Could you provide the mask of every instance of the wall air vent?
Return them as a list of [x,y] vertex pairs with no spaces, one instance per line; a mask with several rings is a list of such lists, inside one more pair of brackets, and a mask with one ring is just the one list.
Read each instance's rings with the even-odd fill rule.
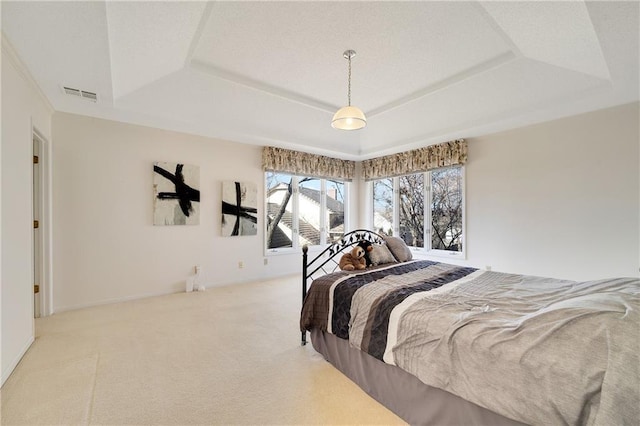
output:
[[63,86],[62,88],[64,93],[68,95],[73,96],[79,97],[93,102],[97,102],[98,98],[96,93]]
[[97,94],[95,93],[85,91],[81,91],[81,97],[92,101],[95,102],[97,101]]
[[70,95],[76,96],[80,96],[80,90],[67,87],[62,88],[64,89],[65,94]]

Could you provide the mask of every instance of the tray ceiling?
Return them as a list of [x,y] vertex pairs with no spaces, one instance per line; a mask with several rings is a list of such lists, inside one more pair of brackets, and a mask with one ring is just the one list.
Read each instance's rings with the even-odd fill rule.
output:
[[[56,110],[163,128],[251,144],[267,144],[359,160],[460,137],[470,137],[639,100],[639,4],[635,2],[249,2],[123,2],[108,1],[66,2],[2,2],[2,31]],[[347,100],[347,62],[341,55],[348,48],[358,52],[352,63],[352,103],[367,113],[368,125],[364,130],[345,132],[330,128],[331,117]],[[64,94],[65,86],[98,94],[97,103]]]

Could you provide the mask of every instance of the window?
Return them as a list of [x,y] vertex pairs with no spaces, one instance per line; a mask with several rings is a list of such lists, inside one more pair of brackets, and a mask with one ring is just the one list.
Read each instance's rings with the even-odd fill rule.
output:
[[298,204],[298,236],[299,246],[308,245],[319,245],[321,240],[320,234],[324,224],[322,218],[320,197],[321,193],[321,180],[316,178],[308,178],[298,178],[298,187],[299,191]]
[[394,200],[393,202],[394,183],[394,179],[390,178],[381,179],[373,181],[373,208],[374,216],[373,218],[374,230],[380,233],[393,234]]
[[267,199],[266,238],[268,248],[276,248],[293,247],[293,226],[291,214],[293,210],[292,196],[293,192],[293,176],[284,174],[266,172],[266,189]]
[[345,207],[348,203],[347,191],[348,185],[341,181],[299,176],[275,172],[265,172],[266,190],[266,205],[265,248],[271,252],[276,252],[297,250],[304,245],[317,245],[324,244],[342,236],[345,231]]
[[430,228],[431,240],[431,249],[444,250],[451,252],[462,252],[463,244],[463,176],[461,167],[455,167],[430,172],[431,178],[430,204],[431,208],[431,224]]
[[333,180],[326,180],[326,197],[325,226],[329,233],[329,238],[328,242],[334,241],[342,236],[345,232],[345,223],[346,187],[344,182]]
[[405,241],[408,246],[417,247],[424,247],[424,237],[425,233],[424,222],[425,215],[424,208],[424,183],[425,173],[407,175],[399,177],[399,236]]
[[412,248],[428,250],[431,254],[463,257],[464,203],[464,169],[461,165],[427,172],[377,180],[372,182],[373,203],[373,226],[376,231],[399,236]]

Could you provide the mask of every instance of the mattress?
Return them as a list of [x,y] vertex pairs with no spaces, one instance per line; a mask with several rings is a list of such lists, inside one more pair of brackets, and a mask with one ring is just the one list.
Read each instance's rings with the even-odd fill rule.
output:
[[448,393],[505,418],[528,424],[636,424],[640,416],[640,371],[639,345],[640,281],[636,278],[620,278],[587,282],[579,282],[486,271],[429,261],[411,261],[359,273],[336,272],[314,280],[304,303],[301,318],[301,329],[321,332],[346,343],[350,349],[361,352],[379,363],[401,370],[425,385]]

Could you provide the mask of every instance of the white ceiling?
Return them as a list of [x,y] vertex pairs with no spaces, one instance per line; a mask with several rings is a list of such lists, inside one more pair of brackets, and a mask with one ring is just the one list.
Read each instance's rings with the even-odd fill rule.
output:
[[[282,2],[272,1],[250,2],[128,2],[124,1],[48,2],[2,1],[2,31],[56,110],[186,132],[245,143],[285,147],[353,159],[363,159],[462,137],[466,138],[639,100],[639,3],[606,1],[512,2]],[[357,50],[352,63],[352,103],[367,113],[367,128],[348,132],[332,129],[330,123],[333,113],[347,102],[347,62],[341,55],[347,49]],[[99,94],[97,103],[63,94],[63,85]]]

